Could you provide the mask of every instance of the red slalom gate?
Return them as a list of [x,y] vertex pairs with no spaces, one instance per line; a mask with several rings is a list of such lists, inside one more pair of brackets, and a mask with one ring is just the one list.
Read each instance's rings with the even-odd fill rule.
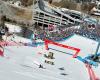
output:
[[56,42],[50,41],[52,40],[45,39],[45,46],[46,50],[50,49],[48,48],[48,44],[53,44],[57,46],[58,46],[69,49],[76,51],[76,52],[73,56],[73,58],[76,58],[77,57],[79,52],[80,52],[80,49],[78,48],[73,47],[66,45],[60,44]]
[[90,78],[90,80],[100,80],[100,79],[98,79],[93,70],[91,65],[89,64],[85,64],[86,67],[88,71]]
[[[66,48],[73,50],[77,51],[76,52],[73,56],[74,58],[77,57],[77,56],[80,51],[80,49],[73,47],[61,44],[60,44],[56,42],[54,42],[50,40],[45,39],[45,46],[46,50],[50,49],[48,48],[48,44],[53,44],[61,47]],[[85,64],[85,65],[87,69],[89,74],[90,80],[100,80],[100,79],[97,78],[92,68],[92,65],[88,64]]]

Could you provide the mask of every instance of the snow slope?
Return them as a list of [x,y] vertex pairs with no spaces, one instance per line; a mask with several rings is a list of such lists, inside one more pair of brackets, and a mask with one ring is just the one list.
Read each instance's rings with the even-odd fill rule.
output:
[[[6,57],[0,57],[0,80],[89,80],[89,75],[87,70],[83,62],[80,61],[74,58],[72,58],[72,56],[65,54],[64,53],[53,50],[46,51],[44,45],[36,47],[22,46],[8,46],[4,47],[5,53],[4,51],[4,56]],[[66,40],[60,43],[67,45],[68,45],[82,49],[80,50],[82,51],[78,54],[83,57],[84,57],[90,54],[94,54],[95,53],[98,42],[82,37],[78,35],[73,35],[73,36]],[[48,52],[53,52],[54,54],[54,59],[48,59],[44,57],[44,54],[48,54]],[[67,53],[72,53],[72,51],[66,51],[66,49],[58,47],[53,45],[49,45],[49,47],[64,51],[69,52]],[[98,77],[100,78],[100,70],[99,72],[100,66],[96,68],[94,66],[93,69]],[[43,61],[48,60],[54,62],[54,65],[48,64]],[[45,69],[39,68],[39,64],[43,64],[43,65]],[[64,70],[60,70],[59,68],[64,68]],[[60,75],[63,74],[65,75]]]
[[[85,57],[89,55],[90,54],[95,54],[98,44],[98,42],[87,38],[85,37],[80,36],[75,34],[76,35],[74,35],[67,39],[62,42],[59,42],[59,43],[73,47],[78,48],[81,50],[78,55],[84,58]],[[49,48],[51,48],[59,50],[67,53],[71,53],[71,54],[75,53],[75,51],[64,48],[56,46],[52,44],[49,44]],[[99,51],[100,51],[100,50],[99,49]]]
[[[16,47],[11,48],[13,47],[5,47],[5,56],[4,58],[0,58],[0,65],[1,63],[0,70],[0,76],[1,74],[0,79],[3,80],[14,80],[12,79],[17,80],[79,80],[77,79],[82,80],[88,80],[88,74],[84,65],[84,64],[74,59],[70,56],[66,55],[68,54],[63,54],[55,51],[49,50],[55,53],[54,54],[55,59],[53,60],[55,64],[56,65],[52,65],[44,63],[45,58],[46,59],[43,55],[44,54],[38,54],[38,52],[46,53],[48,52],[44,50],[42,46],[39,48],[40,47],[35,48],[31,47],[18,47],[14,46]],[[43,64],[44,65],[46,69],[37,68],[39,67],[33,62],[36,61]],[[66,68],[64,69],[66,70],[60,70],[58,69],[62,67]],[[61,73],[65,73],[67,75],[61,75]],[[81,75],[81,77],[78,76]]]

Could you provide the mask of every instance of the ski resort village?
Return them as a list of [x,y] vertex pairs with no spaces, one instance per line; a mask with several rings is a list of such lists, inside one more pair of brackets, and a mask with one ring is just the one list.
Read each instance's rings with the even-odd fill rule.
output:
[[0,80],[100,80],[100,0],[0,0]]

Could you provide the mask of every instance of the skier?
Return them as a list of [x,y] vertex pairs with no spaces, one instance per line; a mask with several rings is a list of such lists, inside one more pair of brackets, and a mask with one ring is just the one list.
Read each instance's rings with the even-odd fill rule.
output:
[[42,64],[36,61],[34,61],[34,65],[35,63],[38,67],[39,65],[39,68],[41,68],[45,69]]
[[39,68],[44,68],[42,64],[41,65],[40,63]]

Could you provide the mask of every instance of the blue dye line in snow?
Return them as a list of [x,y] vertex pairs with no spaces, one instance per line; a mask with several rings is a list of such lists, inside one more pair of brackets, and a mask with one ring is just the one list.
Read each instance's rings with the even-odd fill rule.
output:
[[[81,56],[77,56],[76,59],[78,59],[80,61],[84,63],[89,63],[89,64],[94,66],[97,67],[98,65],[98,63],[93,61],[89,59],[83,58]],[[51,48],[48,48],[59,52],[61,52],[72,56],[74,54],[64,52],[62,51]],[[100,55],[99,53],[98,55]]]
[[94,66],[97,67],[98,67],[98,63],[92,60],[89,59],[91,58],[83,58],[79,56],[77,56],[77,59],[85,63],[89,63],[89,64]]
[[28,46],[35,47],[39,45],[39,46],[44,45],[44,42],[37,42],[35,43],[25,43],[25,46]]
[[59,52],[61,52],[72,56],[74,54],[63,52],[65,51],[56,50],[58,49],[48,48]]
[[[84,63],[89,63],[89,64],[94,66],[98,66],[98,63],[91,60],[90,59],[91,56],[86,56],[88,57],[83,58],[79,56],[76,57],[76,58]],[[44,44],[44,42],[38,42],[33,44],[31,43],[26,44],[26,46],[30,46],[35,47],[39,45],[40,46]],[[48,49],[50,49],[64,53],[72,56],[74,54],[64,52],[62,51],[51,48]],[[100,56],[100,52],[99,54],[96,55],[99,56]]]
[[[93,56],[93,54],[91,55],[86,56],[85,59],[90,59]],[[100,53],[97,53],[96,56],[100,56]],[[95,56],[95,55],[94,56]]]
[[[88,56],[84,58],[83,58],[79,56],[75,57],[80,61],[82,61],[84,63],[89,63],[89,64],[94,66],[98,66],[98,63],[91,60],[90,59],[89,57],[91,56]],[[40,46],[44,44],[44,42],[36,42],[35,44],[29,43],[27,43],[27,46],[34,46],[32,47],[37,46],[39,45]],[[72,35],[64,38],[58,39],[60,40],[54,40],[57,42],[61,42],[69,39],[73,36],[75,35],[73,33]],[[74,55],[70,53],[68,53],[61,51],[55,49],[49,48],[50,49],[64,53],[70,55]],[[99,55],[100,57],[100,54],[96,55],[98,56]]]

